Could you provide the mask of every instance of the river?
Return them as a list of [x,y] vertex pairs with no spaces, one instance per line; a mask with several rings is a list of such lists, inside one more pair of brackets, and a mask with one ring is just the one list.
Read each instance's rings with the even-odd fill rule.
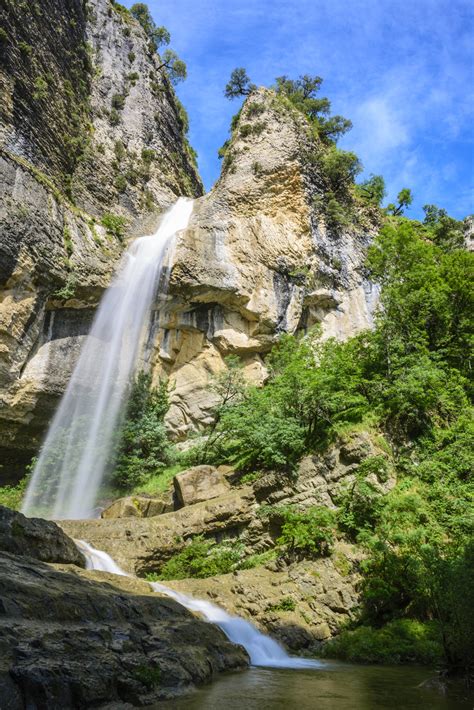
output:
[[436,677],[434,671],[426,668],[401,666],[395,667],[355,665],[327,661],[317,670],[299,670],[254,668],[238,673],[227,673],[215,679],[211,685],[204,686],[183,697],[153,705],[155,710],[472,710],[474,706],[474,696],[468,694],[463,686],[456,686],[445,694],[425,682]]

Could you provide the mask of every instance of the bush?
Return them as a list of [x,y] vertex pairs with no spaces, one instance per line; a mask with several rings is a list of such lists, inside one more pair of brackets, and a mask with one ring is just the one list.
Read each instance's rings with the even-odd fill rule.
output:
[[124,424],[121,431],[117,457],[112,479],[114,485],[123,490],[128,490],[137,486],[164,469],[173,461],[174,455],[173,449],[168,439],[164,422],[164,417],[169,406],[166,385],[162,382],[157,388],[151,387],[151,375],[141,372],[137,377],[131,391]]
[[433,665],[440,661],[442,654],[442,648],[440,640],[440,633],[438,625],[433,623],[424,623],[414,620],[404,619],[390,622],[382,628],[375,628],[367,626],[362,626],[354,630],[344,630],[335,638],[329,641],[322,647],[320,654],[327,658],[336,658],[351,662],[394,664],[405,663],[415,663]]
[[21,506],[22,500],[27,488],[29,477],[25,476],[17,485],[12,485],[0,486],[0,504],[14,510],[19,510]]
[[218,545],[212,541],[206,541],[201,534],[193,538],[182,551],[178,553],[165,563],[158,575],[153,575],[153,579],[160,580],[182,579],[195,577],[204,578],[230,572],[235,568],[242,556],[242,546],[231,543]]
[[118,111],[119,110],[123,110],[123,109],[125,105],[125,96],[121,94],[114,94],[111,100],[111,104],[112,108]]
[[288,508],[281,511],[283,522],[281,529],[281,535],[277,540],[277,544],[284,547],[287,553],[291,556],[307,555],[311,557],[327,556],[331,554],[334,538],[335,516],[332,510],[325,507],[312,507],[306,511],[301,512]]
[[101,224],[106,228],[107,233],[111,236],[116,238],[120,241],[122,241],[127,223],[126,219],[120,216],[111,213],[107,213],[102,216],[101,220]]

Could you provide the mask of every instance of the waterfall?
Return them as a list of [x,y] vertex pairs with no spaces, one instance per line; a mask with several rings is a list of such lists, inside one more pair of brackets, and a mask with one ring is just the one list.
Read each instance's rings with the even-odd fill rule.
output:
[[[248,654],[252,665],[257,666],[298,669],[311,668],[319,668],[324,665],[318,661],[289,656],[281,646],[274,640],[258,631],[256,627],[244,619],[231,615],[216,605],[206,601],[192,598],[168,588],[160,583],[152,583],[149,584],[154,591],[172,598],[191,611],[199,613],[208,621],[219,626],[231,641],[244,647]],[[85,557],[87,569],[103,571],[124,576],[128,576],[107,553],[95,549],[86,542],[77,540],[76,544]]]
[[26,494],[22,509],[25,514],[56,519],[92,518],[99,489],[109,466],[129,387],[146,333],[152,304],[161,282],[167,281],[164,266],[174,235],[187,226],[193,207],[192,199],[180,198],[164,216],[156,234],[136,239],[124,255],[114,280],[105,293],[69,383],[48,432]]

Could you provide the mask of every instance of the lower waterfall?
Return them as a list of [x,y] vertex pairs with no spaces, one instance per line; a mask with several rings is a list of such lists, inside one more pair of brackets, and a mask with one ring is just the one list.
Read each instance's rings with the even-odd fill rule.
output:
[[[248,654],[252,665],[257,666],[298,669],[323,667],[318,661],[289,656],[281,646],[274,640],[258,631],[251,623],[241,618],[231,615],[216,605],[206,601],[192,598],[168,588],[160,583],[151,582],[150,586],[154,591],[172,598],[191,611],[200,613],[206,620],[219,626],[231,641],[244,647]],[[125,573],[107,553],[97,550],[86,542],[77,540],[76,544],[85,556],[87,569],[107,572],[124,576],[132,576]]]

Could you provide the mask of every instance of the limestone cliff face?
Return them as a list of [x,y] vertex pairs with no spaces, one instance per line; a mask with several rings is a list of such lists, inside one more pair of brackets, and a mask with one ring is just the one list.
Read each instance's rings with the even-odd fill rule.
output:
[[[160,213],[180,195],[198,196],[203,192],[186,137],[186,118],[165,75],[159,69],[159,56],[150,52],[144,30],[124,10],[107,0],[61,2],[57,0],[21,3],[9,0],[2,6],[0,44],[0,448],[5,465],[1,476],[10,474],[37,451],[40,439],[69,377],[82,342],[89,329],[97,302],[109,282],[127,236],[138,236],[155,227]],[[101,223],[104,213],[123,219],[110,222]]]
[[361,212],[355,225],[349,228],[331,228],[318,208],[325,190],[325,178],[319,162],[322,146],[310,135],[306,118],[270,90],[261,89],[249,97],[235,123],[232,139],[226,150],[221,178],[209,194],[197,200],[189,228],[179,237],[171,279],[169,308],[159,321],[164,327],[158,336],[156,371],[169,373],[173,385],[168,423],[178,439],[209,419],[214,396],[208,387],[210,377],[224,367],[224,358],[231,353],[242,357],[248,378],[259,381],[266,375],[262,357],[271,347],[279,333],[306,329],[321,322],[325,336],[347,337],[370,325],[374,295],[364,277],[362,265],[366,248],[376,228],[376,216]]

